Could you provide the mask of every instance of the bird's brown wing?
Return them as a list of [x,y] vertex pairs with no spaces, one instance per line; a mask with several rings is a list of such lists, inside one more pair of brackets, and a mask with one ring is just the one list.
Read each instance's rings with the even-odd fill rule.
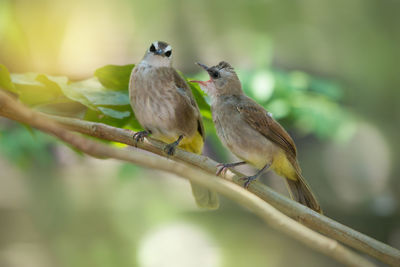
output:
[[248,98],[244,101],[240,101],[240,103],[236,105],[237,110],[241,115],[244,120],[253,128],[280,147],[294,160],[296,159],[297,151],[294,142],[290,136],[279,123],[274,120],[262,107],[250,99]]
[[[177,98],[181,97],[181,99],[175,99],[180,104],[175,107],[175,112],[180,114],[179,121],[180,125],[177,127],[184,127],[188,125],[192,119],[197,119],[197,130],[204,141],[205,135],[203,124],[198,106],[188,85],[184,79],[172,68],[159,68],[158,79],[165,79],[169,84],[165,86],[169,89],[175,90],[179,94],[174,94]],[[217,209],[219,205],[218,195],[214,192],[191,181],[192,192],[198,206],[204,208],[213,209]],[[196,153],[201,154],[204,142],[199,142],[194,142],[193,146],[187,146],[187,150]],[[194,112],[195,117],[193,117],[193,110]],[[193,148],[196,146],[200,146],[201,147]]]
[[198,118],[197,122],[198,126],[198,129],[197,129],[203,138],[204,141],[205,135],[204,126],[201,117],[200,113],[199,108],[195,100],[191,90],[189,86],[183,78],[173,69],[172,69],[175,85],[179,94],[188,100],[188,101],[198,113]]

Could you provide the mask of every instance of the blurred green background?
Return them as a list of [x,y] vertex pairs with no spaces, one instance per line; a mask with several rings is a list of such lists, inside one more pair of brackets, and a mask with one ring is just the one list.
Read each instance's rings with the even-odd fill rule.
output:
[[[91,78],[96,69],[108,64],[123,65],[137,63],[153,40],[165,40],[173,46],[175,67],[189,77],[206,78],[193,62],[200,61],[211,66],[225,59],[236,68],[248,94],[266,107],[291,133],[298,147],[300,163],[327,216],[400,249],[400,166],[396,164],[400,158],[398,136],[400,116],[399,99],[400,2],[396,1],[363,0],[343,1],[261,1],[196,1],[192,0],[152,1],[0,0],[0,62],[12,73],[32,72],[66,76],[73,80]],[[171,175],[111,160],[99,160],[80,155],[53,138],[0,117],[0,266],[8,267],[21,266],[206,266],[337,266],[336,262],[305,247],[298,242],[269,228],[260,219],[229,200],[222,198],[221,209],[211,212],[200,211],[195,205],[187,182]],[[207,137],[204,154],[224,163],[235,159],[221,146],[210,121],[205,117]],[[287,194],[283,180],[271,172],[261,179],[283,194]],[[246,173],[252,174],[255,169],[241,168]]]

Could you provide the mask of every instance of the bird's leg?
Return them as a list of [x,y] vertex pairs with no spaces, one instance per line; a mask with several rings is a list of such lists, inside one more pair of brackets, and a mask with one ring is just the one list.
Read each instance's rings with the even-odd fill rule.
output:
[[176,141],[165,146],[164,150],[168,155],[172,156],[175,152],[176,147],[178,146],[180,142],[183,138],[185,136],[181,135],[180,135]]
[[234,167],[245,164],[247,163],[243,161],[242,162],[228,163],[220,163],[216,166],[218,169],[216,173],[217,177],[218,176],[221,174],[225,175],[226,171],[231,167]]
[[145,137],[149,136],[150,133],[151,135],[151,131],[145,130],[144,131],[136,132],[133,136],[133,138],[136,143],[141,142],[143,141]]
[[270,167],[271,163],[268,163],[254,175],[240,178],[240,180],[244,180],[245,181],[244,186],[247,189],[249,186],[250,182],[257,179],[262,173],[262,172]]

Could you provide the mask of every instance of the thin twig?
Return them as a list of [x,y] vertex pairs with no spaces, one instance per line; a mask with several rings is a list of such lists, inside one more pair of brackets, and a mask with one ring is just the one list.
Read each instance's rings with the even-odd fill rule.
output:
[[306,227],[285,215],[263,200],[239,186],[226,180],[220,179],[204,171],[186,164],[170,160],[164,157],[159,157],[148,153],[144,153],[140,150],[129,151],[102,144],[75,134],[67,130],[58,123],[48,118],[37,112],[31,110],[20,104],[0,90],[0,115],[26,124],[53,135],[70,144],[87,154],[97,157],[113,158],[141,165],[150,168],[167,171],[188,179],[194,182],[211,189],[235,201],[245,207],[250,209],[272,227],[287,234],[308,246],[340,262],[349,266],[375,266],[371,262],[341,245],[336,241],[326,237]]
[[[251,184],[248,190],[264,200],[287,215],[307,226],[321,233],[345,244],[369,255],[387,264],[394,266],[400,266],[400,251],[388,245],[337,222],[306,207],[278,193],[261,183],[256,181]],[[136,145],[140,148],[161,155],[165,155],[163,151],[164,143],[150,138],[145,138],[144,142],[135,143],[132,137],[134,132],[127,129],[116,128],[108,125],[69,118],[54,116],[49,116],[71,130],[107,140],[114,141],[130,145]],[[196,166],[212,174],[216,172],[218,163],[207,157],[191,153],[183,150],[177,149],[174,159]],[[241,185],[243,182],[238,179],[244,175],[238,172],[233,172],[229,170],[225,173],[225,178]]]

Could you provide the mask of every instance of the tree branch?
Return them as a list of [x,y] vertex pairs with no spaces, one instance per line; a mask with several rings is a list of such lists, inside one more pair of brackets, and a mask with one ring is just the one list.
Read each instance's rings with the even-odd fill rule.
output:
[[[369,255],[389,265],[400,265],[400,251],[392,247],[333,220],[316,212],[274,191],[270,188],[255,180],[250,186],[248,190],[267,202],[287,215],[307,226],[321,233],[345,244]],[[140,148],[157,154],[165,156],[163,151],[164,143],[151,138],[145,138],[144,142],[136,144],[132,137],[134,132],[130,130],[118,128],[99,123],[90,122],[77,119],[45,115],[55,120],[71,130],[103,139],[122,143],[133,146],[136,145]],[[205,156],[194,154],[177,148],[175,155],[171,158],[199,167],[211,174],[215,174],[218,163]],[[245,175],[238,172],[228,170],[224,178],[234,182],[242,186],[243,181],[238,180]]]
[[[249,192],[240,186],[217,177],[197,168],[194,168],[186,164],[170,160],[164,157],[159,157],[148,153],[144,153],[139,150],[127,151],[102,144],[75,134],[65,129],[58,123],[39,113],[29,109],[14,100],[2,91],[0,91],[0,115],[32,126],[44,132],[51,134],[68,143],[87,154],[97,157],[105,157],[118,159],[150,168],[167,171],[188,179],[194,182],[211,189],[225,196],[250,209],[272,227],[277,230],[287,234],[308,246],[349,266],[374,266],[373,264],[362,257],[341,245],[336,241],[328,238],[304,226],[280,212],[272,206],[255,195]],[[96,130],[96,127],[91,127],[92,130]]]

